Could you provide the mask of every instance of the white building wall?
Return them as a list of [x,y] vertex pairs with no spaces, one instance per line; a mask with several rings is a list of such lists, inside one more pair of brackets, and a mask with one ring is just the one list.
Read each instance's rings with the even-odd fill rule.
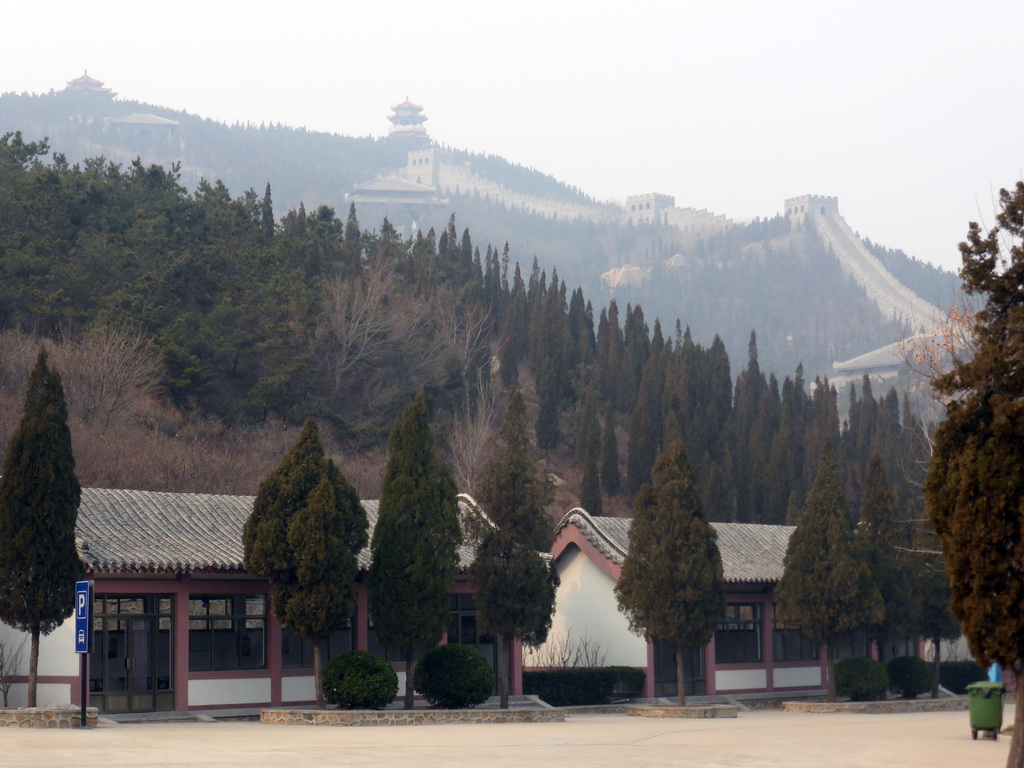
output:
[[[52,683],[38,683],[37,688],[37,706],[70,704],[72,687],[70,684]],[[12,686],[8,700],[10,707],[24,707],[27,703],[27,691],[28,687],[26,683],[19,683]],[[4,703],[0,697],[0,706]]]
[[824,685],[821,674],[821,670],[819,666],[812,667],[774,668],[774,688],[806,687],[815,688]]
[[271,682],[269,678],[190,680],[188,684],[188,702],[190,707],[227,705],[263,704],[271,700]]
[[599,648],[604,657],[603,665],[622,665],[647,667],[647,647],[646,640],[631,633],[624,615],[619,611],[614,592],[614,581],[576,547],[569,547],[558,560],[557,566],[561,582],[556,595],[556,606],[547,643],[535,652],[526,651],[523,662],[528,666],[544,666],[555,649],[568,643],[577,644],[584,640]]
[[[74,651],[74,621],[70,618],[48,635],[40,637],[38,673],[41,676],[78,676],[80,672],[78,655]],[[16,674],[27,676],[31,643],[30,635],[19,631],[4,624],[0,624],[0,640],[9,651],[15,651],[23,642],[21,664]]]
[[311,676],[291,677],[284,677],[282,680],[282,702],[298,702],[311,701],[315,700],[315,695],[314,678]]
[[763,690],[767,689],[767,671],[763,669],[750,669],[746,670],[715,670],[715,690],[719,692],[734,690],[741,690],[754,689]]

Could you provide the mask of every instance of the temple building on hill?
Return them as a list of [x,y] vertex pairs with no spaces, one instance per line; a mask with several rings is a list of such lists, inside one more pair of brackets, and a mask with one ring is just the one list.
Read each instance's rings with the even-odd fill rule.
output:
[[105,87],[103,81],[90,77],[86,70],[83,75],[68,82],[65,92],[91,93],[112,97],[117,95],[112,89]]
[[427,118],[423,113],[423,106],[411,103],[408,98],[403,102],[392,107],[392,113],[388,118],[392,125],[388,133],[388,138],[407,138],[428,139],[427,131],[423,125]]

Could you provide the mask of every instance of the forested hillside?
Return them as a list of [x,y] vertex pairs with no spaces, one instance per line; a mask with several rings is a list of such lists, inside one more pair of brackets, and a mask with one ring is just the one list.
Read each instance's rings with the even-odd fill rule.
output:
[[856,510],[869,457],[879,455],[904,507],[919,504],[914,456],[921,438],[921,427],[892,392],[876,400],[867,381],[853,394],[848,420],[840,424],[837,392],[824,381],[814,381],[809,393],[800,367],[782,381],[761,369],[756,338],[748,331],[747,362],[735,381],[722,339],[698,337],[682,324],[658,322],[638,304],[597,304],[535,259],[526,269],[511,256],[515,247],[478,241],[452,217],[442,229],[400,239],[386,219],[368,232],[353,208],[342,218],[329,206],[275,212],[273,188],[233,197],[222,182],[205,182],[190,193],[174,171],[136,163],[124,169],[100,159],[73,166],[47,146],[10,133],[0,141],[0,440],[5,444],[18,418],[26,371],[37,345],[46,343],[68,385],[80,479],[84,485],[218,492],[252,492],[307,415],[318,417],[343,465],[364,498],[378,494],[383,445],[393,419],[418,390],[425,390],[435,426],[461,489],[470,491],[511,388],[526,390],[540,456],[560,481],[557,512],[580,500],[592,511],[624,512],[662,449],[674,438],[683,438],[711,519],[780,522],[801,504],[822,447],[829,440],[842,458],[851,508]]
[[[606,204],[594,221],[550,219],[516,210],[468,191],[444,190],[449,205],[417,213],[416,221],[394,218],[389,223],[405,238],[417,230],[441,232],[455,211],[460,229],[469,227],[478,243],[511,244],[513,259],[528,261],[536,254],[543,269],[556,267],[569,284],[581,286],[594,303],[642,304],[649,315],[690,326],[695,338],[709,340],[717,333],[732,357],[743,356],[750,328],[758,328],[762,366],[782,377],[802,362],[809,374],[826,376],[833,361],[847,359],[895,341],[905,330],[883,318],[875,306],[853,282],[845,278],[813,232],[790,232],[788,220],[776,216],[736,225],[714,234],[680,230],[660,224],[626,225],[620,208]],[[6,94],[0,96],[0,132],[20,130],[28,140],[48,139],[72,164],[101,156],[127,169],[138,156],[144,166],[180,162],[176,183],[195,193],[203,179],[214,188],[218,179],[235,197],[253,189],[261,197],[269,181],[277,213],[304,205],[308,212],[325,205],[344,212],[344,196],[353,186],[404,165],[410,144],[401,140],[331,135],[273,124],[228,126],[179,111],[93,94],[62,91],[41,96]],[[522,193],[575,204],[594,203],[584,192],[540,172],[510,163],[499,157],[437,147],[446,162],[470,165],[476,174]],[[905,284],[940,307],[948,306],[958,283],[954,276],[869,242],[880,259]],[[155,115],[178,122],[175,128],[108,122],[134,114]],[[642,280],[611,285],[600,275],[623,265],[635,266]],[[380,227],[381,213],[366,211],[361,224],[372,231]],[[701,191],[693,190],[678,205],[698,204]]]

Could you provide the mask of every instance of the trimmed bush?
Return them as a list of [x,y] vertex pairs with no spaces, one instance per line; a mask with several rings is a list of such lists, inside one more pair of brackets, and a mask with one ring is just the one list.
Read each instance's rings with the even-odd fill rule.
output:
[[398,677],[386,660],[365,651],[352,651],[333,658],[322,669],[322,680],[324,695],[327,701],[344,709],[384,709],[395,697],[398,690]]
[[640,668],[616,665],[612,665],[605,668],[617,674],[617,679],[612,692],[615,699],[622,699],[642,696],[646,677],[645,669]]
[[484,656],[473,647],[462,644],[448,644],[431,649],[416,665],[414,672],[414,688],[433,705],[448,709],[471,708],[486,701],[492,693],[494,686],[494,671]]
[[850,658],[835,664],[836,691],[838,696],[855,701],[863,701],[884,700],[887,696],[889,681],[886,666],[881,662],[867,658]]
[[966,695],[966,686],[971,683],[988,680],[987,670],[980,667],[973,661],[958,662],[954,661],[940,662],[940,684],[955,695]]
[[915,656],[904,656],[891,659],[887,664],[890,688],[904,698],[915,698],[919,695],[931,690],[931,666],[925,661]]
[[524,692],[537,696],[552,706],[580,706],[606,704],[616,693],[618,698],[624,698],[628,693],[643,690],[644,670],[629,667],[613,666],[612,667],[576,668],[523,672]]

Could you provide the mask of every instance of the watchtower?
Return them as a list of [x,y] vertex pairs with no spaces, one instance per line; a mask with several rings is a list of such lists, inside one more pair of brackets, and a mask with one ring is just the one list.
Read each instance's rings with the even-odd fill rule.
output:
[[785,200],[786,216],[790,218],[793,224],[802,224],[809,213],[815,213],[824,216],[839,217],[838,198],[834,196],[804,195]]
[[675,204],[674,196],[658,193],[648,193],[639,195],[630,196],[626,198],[625,211],[627,221],[633,224],[659,222],[664,222],[663,211],[674,208]]

